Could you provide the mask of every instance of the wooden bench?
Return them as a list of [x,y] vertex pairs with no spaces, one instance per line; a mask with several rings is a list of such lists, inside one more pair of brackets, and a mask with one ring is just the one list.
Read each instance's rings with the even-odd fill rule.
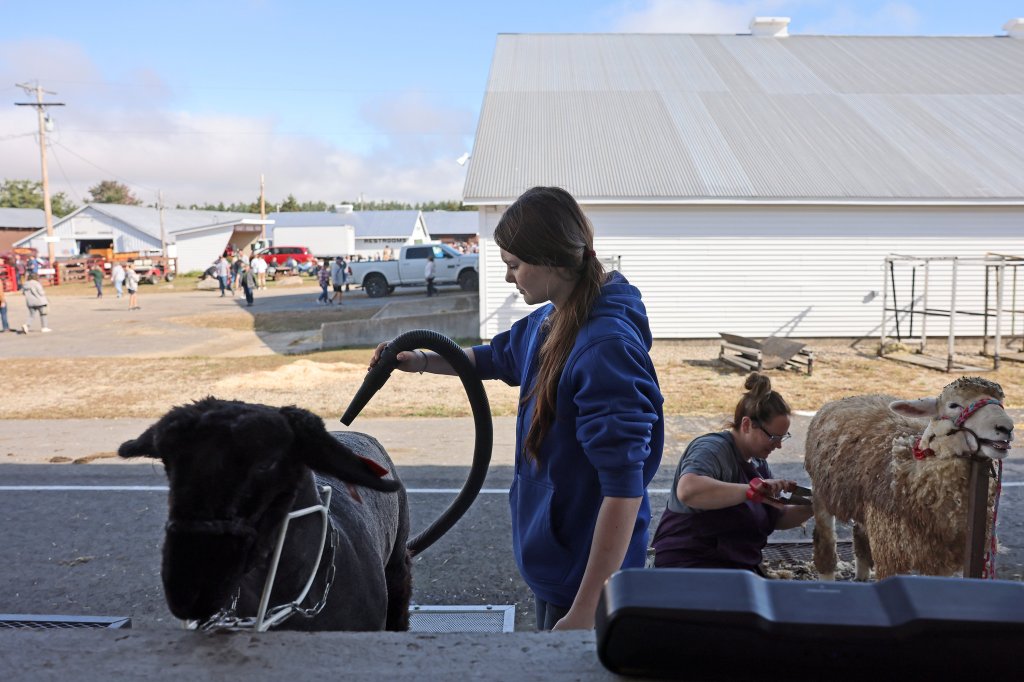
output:
[[721,361],[749,371],[764,371],[782,367],[800,371],[805,369],[810,377],[813,373],[814,353],[802,343],[781,337],[769,337],[763,340],[758,340],[732,334],[720,333],[721,339],[719,358]]

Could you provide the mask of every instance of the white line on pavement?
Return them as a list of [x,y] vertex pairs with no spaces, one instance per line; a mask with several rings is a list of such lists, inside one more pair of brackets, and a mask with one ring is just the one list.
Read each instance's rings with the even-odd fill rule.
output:
[[[168,492],[168,486],[134,486],[40,485],[5,485],[0,487],[0,492],[19,492],[23,491],[40,492],[56,491],[65,492],[89,491],[130,492]],[[411,488],[406,491],[410,494],[458,494],[462,490],[457,488]],[[480,494],[507,494],[510,490],[502,488],[487,488],[481,489]],[[1024,487],[1024,481],[1003,481],[1002,487]],[[652,494],[668,494],[671,490],[667,488],[651,488],[647,491]]]

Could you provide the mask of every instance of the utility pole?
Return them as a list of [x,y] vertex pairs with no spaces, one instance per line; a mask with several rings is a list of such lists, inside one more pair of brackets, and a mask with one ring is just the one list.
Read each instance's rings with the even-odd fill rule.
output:
[[158,205],[161,239],[161,252],[166,264],[167,254],[166,234],[164,218],[164,203],[162,197],[162,190],[158,190]]
[[55,248],[53,238],[52,206],[49,191],[46,152],[46,124],[49,118],[45,107],[54,106],[64,106],[64,103],[54,102],[43,102],[43,94],[55,95],[56,93],[43,90],[37,82],[34,86],[29,84],[16,84],[16,86],[22,88],[28,95],[35,94],[36,102],[14,103],[18,106],[31,106],[36,108],[38,116],[40,151],[45,223],[47,236],[48,258],[48,267],[55,269]]
[[260,210],[261,230],[260,241],[265,243],[266,237],[266,226],[265,222],[266,218],[265,203],[265,192],[264,175],[261,173],[260,180]]

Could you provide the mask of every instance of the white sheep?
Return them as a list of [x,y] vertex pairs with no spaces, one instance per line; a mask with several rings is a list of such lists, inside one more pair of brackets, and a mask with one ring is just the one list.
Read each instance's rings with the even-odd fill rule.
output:
[[[857,580],[866,580],[873,564],[878,580],[896,574],[952,575],[962,568],[966,536],[970,458],[975,455],[998,460],[1008,455],[1014,423],[1002,407],[1003,391],[997,383],[978,378],[961,378],[946,386],[937,399],[901,400],[879,395],[857,396],[831,402],[820,409],[809,426],[804,463],[814,487],[814,564],[822,580],[833,580],[837,563],[834,521],[852,522]],[[990,484],[988,534],[991,530],[994,481]]]

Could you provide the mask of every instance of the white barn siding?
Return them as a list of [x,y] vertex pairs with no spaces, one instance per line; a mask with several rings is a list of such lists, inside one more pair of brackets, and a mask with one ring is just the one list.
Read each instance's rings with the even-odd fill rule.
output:
[[203,271],[210,266],[213,262],[225,249],[234,231],[234,225],[224,225],[192,233],[179,235],[176,240],[177,256],[177,271],[183,274],[195,271]]
[[112,240],[114,252],[128,252],[155,253],[161,250],[160,239],[143,233],[121,221],[105,215],[94,213],[91,209],[87,210],[72,216],[60,223],[57,232],[61,237],[77,240]]
[[[721,331],[751,336],[783,335],[801,338],[875,336],[881,321],[883,258],[894,253],[921,256],[981,256],[989,252],[1024,256],[1024,209],[1016,207],[954,208],[924,207],[738,207],[734,206],[626,207],[586,206],[586,211],[596,228],[596,249],[600,257],[621,256],[621,272],[642,290],[655,338],[713,338]],[[481,213],[481,337],[490,338],[530,311],[504,280],[504,268],[491,237],[500,214],[491,207]],[[956,307],[978,311],[983,308],[984,267],[962,264],[960,270]],[[928,307],[949,308],[949,265],[932,264]],[[910,269],[897,267],[897,292],[901,308],[910,302]],[[982,317],[960,315],[956,322],[957,334],[981,335]],[[928,322],[929,335],[944,335],[948,329],[947,318],[931,317]],[[917,269],[917,301],[923,293],[923,269]],[[909,326],[901,321],[901,332],[906,336]],[[920,317],[915,322],[915,334],[920,333]],[[1009,272],[1006,304],[1009,308]]]
[[[158,253],[161,249],[160,240],[143,233],[114,218],[96,213],[92,209],[88,208],[56,222],[54,226],[54,235],[61,240],[55,244],[55,255],[58,259],[79,255],[80,251],[77,243],[81,240],[112,240],[114,252]],[[44,229],[18,245],[36,248],[40,254],[47,254],[47,247]]]

